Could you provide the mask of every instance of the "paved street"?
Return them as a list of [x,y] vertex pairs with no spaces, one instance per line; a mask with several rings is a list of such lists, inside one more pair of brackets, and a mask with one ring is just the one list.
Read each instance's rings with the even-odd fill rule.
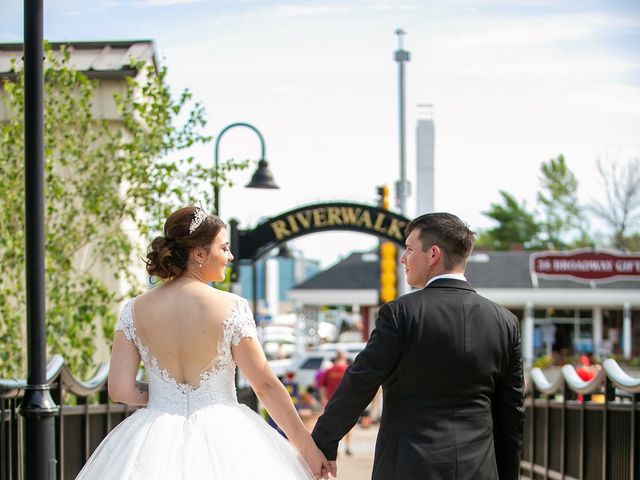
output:
[[374,446],[377,433],[377,426],[373,426],[364,430],[357,425],[353,430],[352,445],[353,456],[346,456],[344,453],[344,442],[340,443],[338,458],[338,480],[370,480],[373,461]]

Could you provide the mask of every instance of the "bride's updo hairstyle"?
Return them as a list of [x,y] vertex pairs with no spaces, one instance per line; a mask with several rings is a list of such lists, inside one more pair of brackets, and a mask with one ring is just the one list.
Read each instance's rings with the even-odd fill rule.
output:
[[203,248],[208,249],[219,232],[225,225],[219,218],[198,207],[190,206],[177,210],[168,217],[164,225],[164,235],[156,237],[149,246],[146,261],[146,268],[149,275],[164,279],[170,279],[181,275],[187,268],[190,251],[196,248]]

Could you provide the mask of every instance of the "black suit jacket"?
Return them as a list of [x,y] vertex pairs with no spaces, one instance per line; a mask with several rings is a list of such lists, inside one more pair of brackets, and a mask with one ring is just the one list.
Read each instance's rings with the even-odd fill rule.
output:
[[350,367],[313,430],[312,437],[329,460],[335,459],[339,440],[354,426],[360,413],[371,401],[381,384],[383,388],[383,411],[376,445],[372,479],[377,480],[443,479],[450,480],[517,479],[524,421],[521,343],[518,319],[506,309],[478,295],[466,282],[452,279],[438,279],[424,289],[401,297],[382,306],[369,342]]

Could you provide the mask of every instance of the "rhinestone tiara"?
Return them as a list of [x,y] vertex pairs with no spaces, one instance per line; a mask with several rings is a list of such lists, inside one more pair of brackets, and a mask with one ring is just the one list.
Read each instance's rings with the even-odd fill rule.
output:
[[189,228],[189,234],[191,235],[203,222],[208,216],[208,212],[201,207],[196,207],[195,214],[194,212],[194,217],[191,222]]

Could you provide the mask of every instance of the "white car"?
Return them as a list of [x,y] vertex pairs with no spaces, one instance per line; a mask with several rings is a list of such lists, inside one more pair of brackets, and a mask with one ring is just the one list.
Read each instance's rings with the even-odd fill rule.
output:
[[338,339],[340,334],[347,330],[352,329],[359,317],[341,310],[328,310],[319,312],[318,317],[318,325],[317,332],[321,339],[328,342],[336,342]]
[[320,345],[312,350],[306,351],[294,356],[285,375],[288,381],[296,382],[300,389],[305,389],[309,386],[314,385],[316,376],[319,369],[328,363],[333,361],[338,351],[343,351],[351,361],[353,360],[366,344],[365,342],[355,342],[353,343],[329,343]]
[[338,343],[327,343],[321,344],[315,347],[314,350],[321,351],[330,351],[336,353],[339,351],[342,351],[348,354],[351,353],[358,353],[363,350],[366,345],[366,342],[342,342]]
[[289,326],[277,325],[270,325],[261,329],[259,333],[260,338],[264,352],[269,360],[288,358],[295,353],[298,340],[295,329]]

